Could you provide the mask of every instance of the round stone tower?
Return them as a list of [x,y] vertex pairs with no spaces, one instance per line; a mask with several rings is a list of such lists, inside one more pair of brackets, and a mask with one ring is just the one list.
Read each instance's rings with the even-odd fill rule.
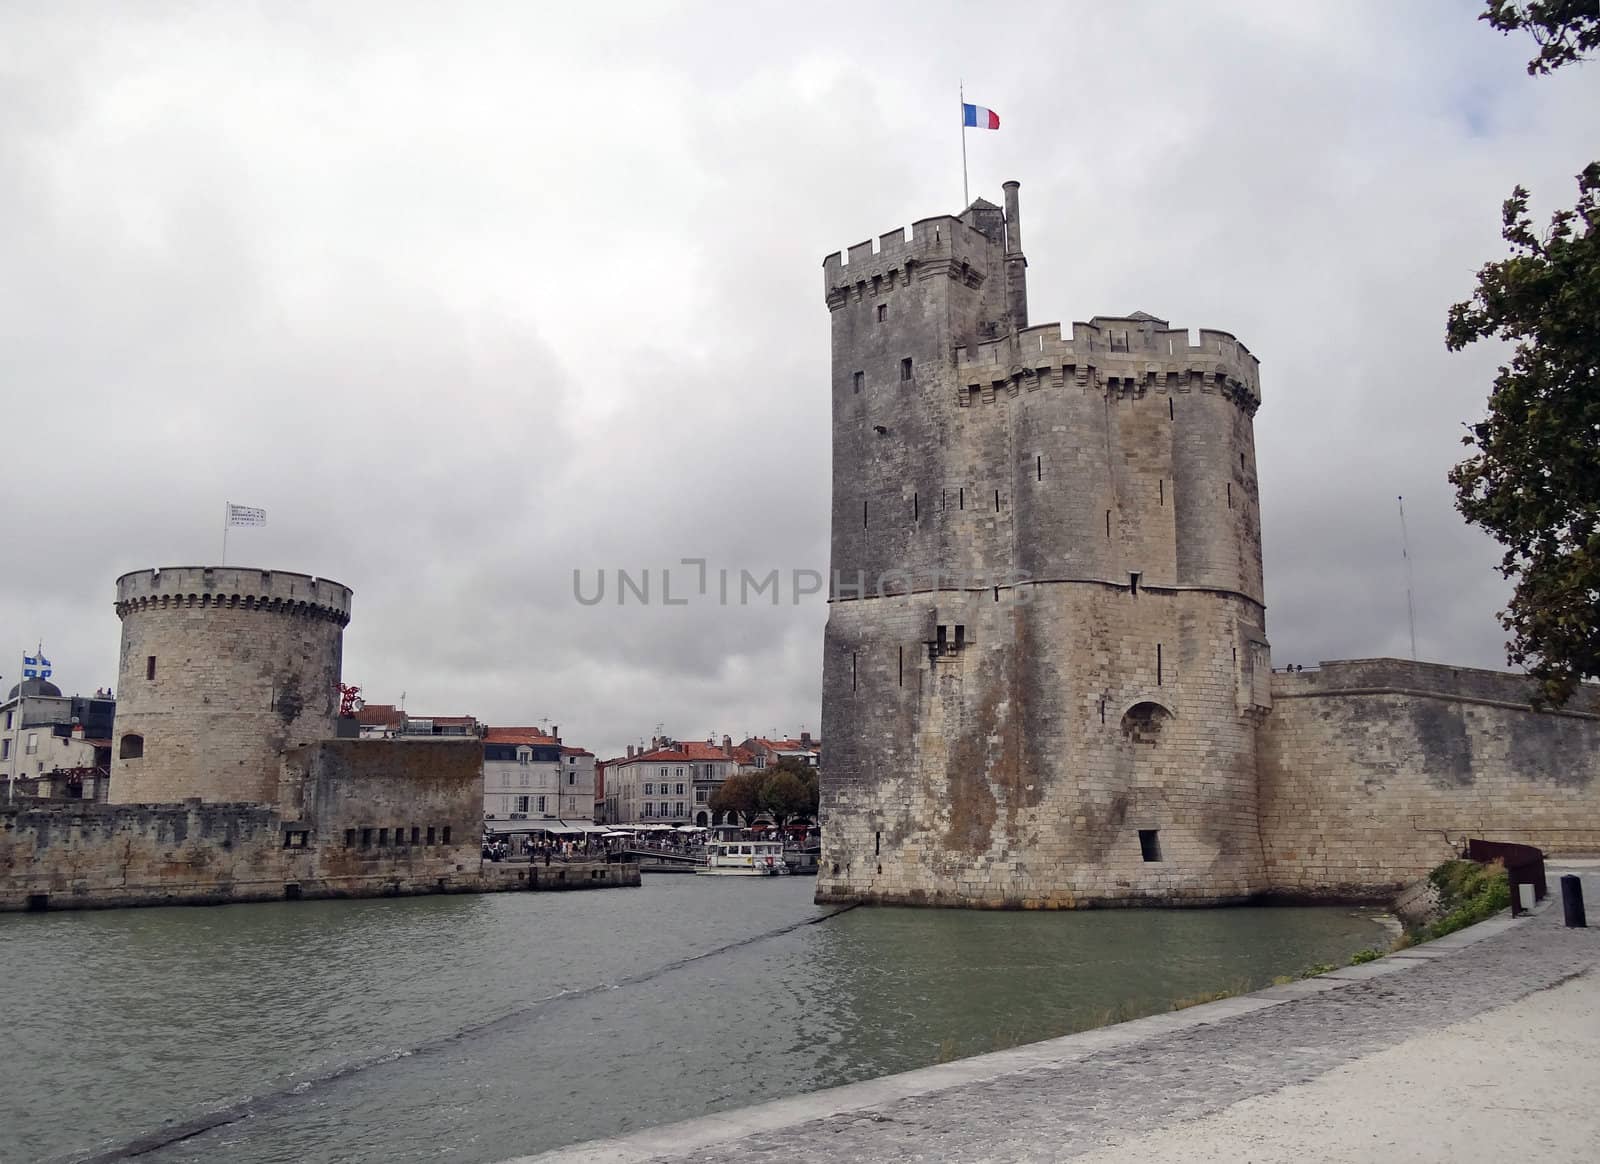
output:
[[229,567],[184,567],[137,571],[118,578],[116,608],[122,628],[110,802],[117,803],[175,802],[195,796],[210,802],[275,802],[282,754],[291,747],[334,736],[342,658],[342,632],[349,619],[352,590],[338,583],[302,574]]

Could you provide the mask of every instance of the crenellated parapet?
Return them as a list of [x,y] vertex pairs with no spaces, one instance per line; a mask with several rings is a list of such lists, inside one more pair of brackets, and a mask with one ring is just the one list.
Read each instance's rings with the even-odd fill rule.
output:
[[183,608],[256,610],[288,616],[325,620],[342,627],[350,621],[352,590],[337,582],[299,573],[228,567],[170,567],[131,572],[118,578],[115,611],[121,619],[134,612]]
[[1069,337],[1058,323],[1044,324],[955,350],[957,405],[962,407],[1047,388],[1092,388],[1118,398],[1137,398],[1149,393],[1203,393],[1224,396],[1252,417],[1261,404],[1258,360],[1230,333],[1202,328],[1195,343],[1188,332],[1142,314],[1129,317],[1101,317],[1074,323]]
[[939,216],[913,222],[909,232],[902,228],[849,247],[846,252],[834,252],[824,259],[824,292],[830,310],[836,310],[849,301],[887,292],[916,278],[944,277],[964,282],[968,287],[979,288],[989,275],[991,240],[983,233],[954,216]]

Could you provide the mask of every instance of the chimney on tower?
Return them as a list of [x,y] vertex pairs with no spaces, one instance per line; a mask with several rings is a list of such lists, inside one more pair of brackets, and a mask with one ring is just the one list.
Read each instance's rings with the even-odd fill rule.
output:
[[1019,181],[1013,180],[1003,183],[1006,224],[1005,263],[1005,287],[1007,312],[1011,326],[1016,332],[1028,327],[1026,276],[1027,261],[1022,252],[1019,201]]

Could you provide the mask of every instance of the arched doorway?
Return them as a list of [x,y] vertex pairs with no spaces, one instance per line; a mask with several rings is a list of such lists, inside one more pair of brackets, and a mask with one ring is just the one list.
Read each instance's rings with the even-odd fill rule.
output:
[[705,827],[708,823],[708,818],[706,812],[701,811],[696,813],[695,822],[696,826]]

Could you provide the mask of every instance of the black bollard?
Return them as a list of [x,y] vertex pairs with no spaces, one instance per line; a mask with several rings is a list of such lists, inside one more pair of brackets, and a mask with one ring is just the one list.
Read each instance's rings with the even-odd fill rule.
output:
[[1571,874],[1567,874],[1560,877],[1562,893],[1564,922],[1568,928],[1586,928],[1586,919],[1583,899],[1581,877]]

